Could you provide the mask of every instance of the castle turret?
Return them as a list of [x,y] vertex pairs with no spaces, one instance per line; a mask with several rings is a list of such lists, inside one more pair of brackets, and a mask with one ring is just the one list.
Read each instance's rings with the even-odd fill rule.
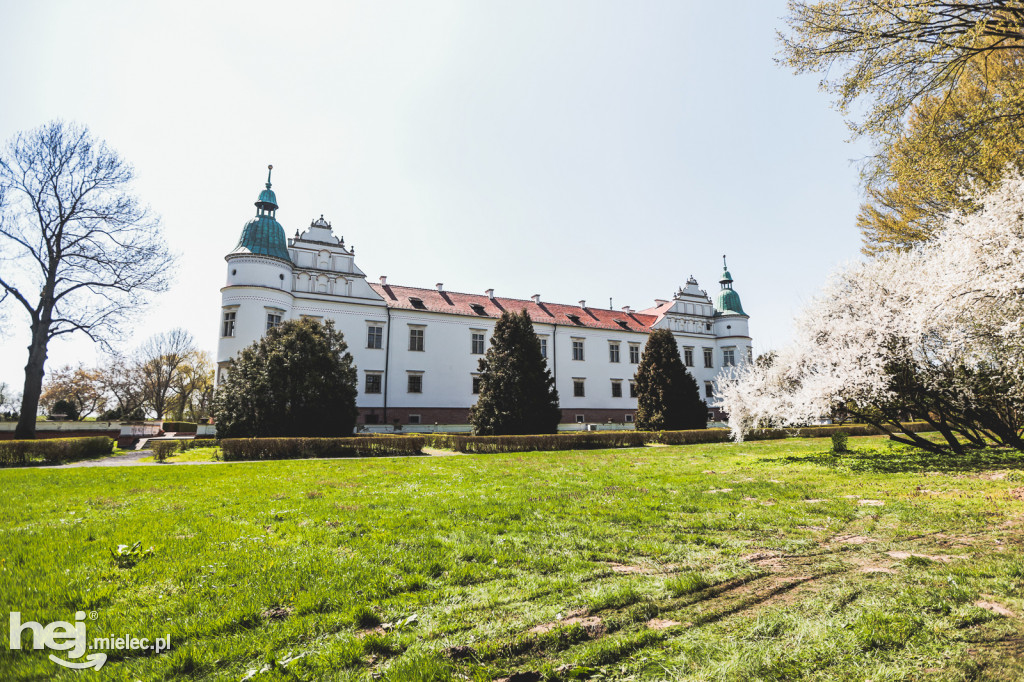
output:
[[[263,334],[269,328],[289,318],[292,306],[293,263],[288,250],[284,229],[275,216],[279,207],[271,182],[272,166],[268,166],[267,181],[255,204],[257,211],[255,216],[245,223],[237,245],[225,258],[228,264],[226,285],[222,290],[222,306],[217,361],[222,368],[243,347]],[[222,376],[218,371],[218,382]]]
[[722,315],[732,315],[734,314],[743,315],[747,314],[743,311],[739,295],[733,288],[733,280],[726,264],[726,256],[723,254],[723,273],[719,281],[722,288],[715,299],[715,308],[718,313]]

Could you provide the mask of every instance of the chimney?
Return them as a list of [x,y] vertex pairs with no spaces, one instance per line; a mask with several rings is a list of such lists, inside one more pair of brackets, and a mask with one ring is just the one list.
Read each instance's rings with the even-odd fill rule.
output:
[[485,291],[485,292],[489,299],[494,300],[495,296],[494,295],[494,290],[495,289],[491,288]]
[[632,314],[633,313],[633,309],[629,306],[624,306],[623,308],[622,306],[622,311],[628,314]]
[[658,306],[659,307],[668,303],[668,301],[663,299],[655,299],[656,306]]
[[540,304],[540,294],[533,294],[531,298],[535,304]]
[[436,286],[438,292],[443,292],[443,283],[437,283]]
[[579,306],[582,308],[586,308],[586,301],[584,300],[580,300],[579,302]]
[[385,275],[381,275],[380,278],[380,282],[381,286],[386,286],[387,282],[387,276]]

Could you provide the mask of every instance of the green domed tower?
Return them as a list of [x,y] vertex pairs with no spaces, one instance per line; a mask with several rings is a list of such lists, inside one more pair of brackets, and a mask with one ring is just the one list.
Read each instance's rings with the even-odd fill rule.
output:
[[715,308],[718,314],[723,315],[746,315],[742,307],[739,295],[732,287],[733,278],[727,268],[725,255],[723,255],[723,273],[720,280],[721,289],[716,298],[715,303]]
[[275,194],[271,188],[271,178],[272,164],[268,168],[268,178],[264,188],[255,204],[258,214],[245,224],[238,244],[230,254],[248,254],[271,257],[291,263],[287,248],[284,229],[275,217],[278,206]]

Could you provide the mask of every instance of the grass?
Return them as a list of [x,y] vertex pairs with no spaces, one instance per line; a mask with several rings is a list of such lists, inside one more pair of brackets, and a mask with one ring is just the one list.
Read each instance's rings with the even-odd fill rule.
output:
[[[0,610],[22,611],[22,621],[72,620],[76,611],[96,612],[87,635],[172,636],[170,652],[113,651],[94,679],[409,680],[492,680],[521,672],[519,679],[726,680],[853,679],[994,680],[1024,677],[1024,552],[1024,456],[999,450],[950,461],[872,438],[850,438],[850,453],[834,454],[829,439],[456,457],[262,462],[197,466],[0,470],[7,501],[0,511]],[[77,679],[82,674],[55,666],[43,651],[0,648],[3,680]],[[142,544],[133,561],[115,560],[118,545]],[[212,458],[197,448],[185,456]]]

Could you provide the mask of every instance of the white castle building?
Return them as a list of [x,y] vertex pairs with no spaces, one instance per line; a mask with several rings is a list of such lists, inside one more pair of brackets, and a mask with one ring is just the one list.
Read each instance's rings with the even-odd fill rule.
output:
[[333,322],[345,337],[359,373],[359,425],[465,424],[478,389],[478,361],[487,349],[495,321],[505,311],[529,313],[559,391],[563,423],[632,423],[637,405],[632,381],[650,330],[666,328],[675,334],[684,363],[702,388],[712,418],[720,417],[712,395],[715,378],[724,368],[752,358],[748,321],[723,260],[721,288],[713,302],[692,277],[669,299],[656,299],[653,308],[616,310],[548,302],[536,294],[529,299],[504,298],[490,289],[480,295],[446,291],[440,282],[433,289],[390,284],[385,277],[372,284],[354,261],[354,253],[322,217],[289,240],[275,216],[278,204],[269,179],[255,204],[257,215],[245,224],[238,244],[227,256],[227,283],[221,290],[222,304],[218,358],[218,383],[231,358],[282,321],[306,317]]

